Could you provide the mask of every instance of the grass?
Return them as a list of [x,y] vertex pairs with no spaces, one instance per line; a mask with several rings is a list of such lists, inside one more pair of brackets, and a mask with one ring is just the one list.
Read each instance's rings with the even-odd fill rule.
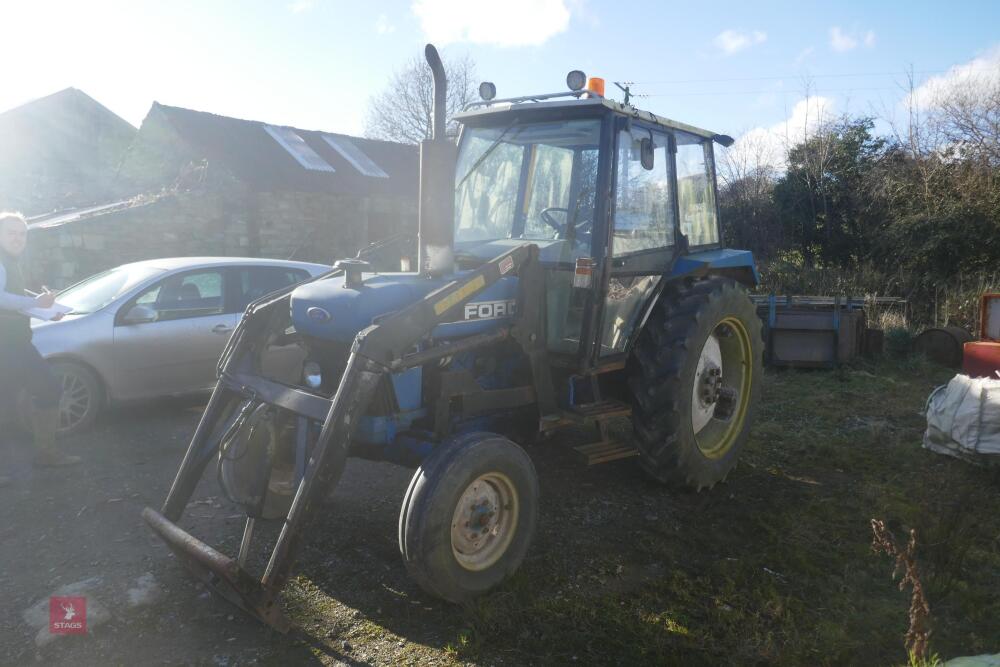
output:
[[[502,592],[479,603],[452,645],[458,658],[468,660],[489,656],[488,646],[513,645],[514,656],[538,662],[731,664],[907,664],[902,639],[907,627],[908,598],[890,578],[891,562],[871,552],[870,518],[882,518],[900,534],[916,527],[934,626],[932,650],[943,655],[965,655],[1000,650],[1000,539],[1000,487],[996,474],[929,453],[919,447],[924,421],[918,412],[932,387],[948,379],[950,372],[912,361],[857,366],[834,372],[772,372],[766,377],[765,398],[741,467],[726,484],[708,494],[675,496],[674,525],[644,530],[626,554],[595,560],[562,562],[567,555],[549,553]],[[627,583],[619,572],[643,568],[661,562],[663,571]]]
[[[828,371],[768,371],[755,426],[739,466],[724,484],[701,494],[672,491],[646,481],[630,460],[582,470],[556,455],[534,451],[544,497],[539,532],[528,559],[516,575],[495,592],[464,609],[434,602],[405,583],[386,539],[386,561],[378,567],[397,593],[383,595],[359,639],[381,625],[420,645],[406,660],[494,664],[905,665],[911,662],[902,642],[908,626],[909,595],[891,578],[892,560],[871,550],[871,518],[880,518],[902,542],[911,527],[918,531],[917,559],[931,611],[930,653],[943,658],[1000,651],[1000,476],[995,472],[931,453],[919,447],[925,423],[920,413],[930,389],[949,380],[953,372],[908,359],[887,360]],[[384,610],[392,606],[423,611],[411,616]]]

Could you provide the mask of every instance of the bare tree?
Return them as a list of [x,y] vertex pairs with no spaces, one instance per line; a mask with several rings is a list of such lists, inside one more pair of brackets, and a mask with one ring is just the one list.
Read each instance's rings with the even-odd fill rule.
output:
[[719,191],[727,242],[736,247],[753,249],[760,257],[769,256],[782,245],[781,230],[775,216],[775,210],[771,195],[780,170],[776,166],[772,141],[765,133],[747,133],[731,148],[722,150],[718,162]]
[[946,88],[936,91],[933,101],[936,108],[931,121],[937,123],[944,136],[962,155],[992,166],[1000,166],[1000,77],[979,75],[968,77]]
[[[395,72],[386,88],[369,100],[365,127],[365,137],[415,144],[431,138],[433,97],[433,79],[430,69],[422,58],[414,57],[401,69]],[[447,132],[451,136],[457,133],[457,126],[453,119],[454,115],[475,99],[475,64],[468,56],[458,59],[445,59],[444,64],[448,82],[447,109]]]

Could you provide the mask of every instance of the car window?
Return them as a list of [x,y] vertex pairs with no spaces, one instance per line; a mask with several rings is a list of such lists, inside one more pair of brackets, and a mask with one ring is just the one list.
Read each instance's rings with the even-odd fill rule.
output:
[[157,321],[166,321],[219,314],[224,311],[223,287],[223,276],[221,271],[216,269],[173,275],[145,290],[135,298],[134,303],[154,309],[157,313]]
[[238,312],[243,312],[250,303],[268,294],[305,280],[310,276],[305,270],[280,267],[244,267],[239,270],[237,301],[235,305]]

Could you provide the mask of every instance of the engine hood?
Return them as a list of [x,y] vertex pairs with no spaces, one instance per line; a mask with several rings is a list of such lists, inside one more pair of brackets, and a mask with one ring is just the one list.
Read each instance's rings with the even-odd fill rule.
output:
[[[430,279],[413,273],[364,274],[364,283],[358,288],[345,287],[345,276],[337,276],[303,285],[293,291],[290,298],[291,318],[296,330],[304,336],[348,343],[354,339],[358,332],[377,322],[381,317],[398,311],[422,299],[430,293],[467,273],[460,272],[451,276]],[[462,320],[438,326],[432,334],[439,337],[470,335],[496,326],[499,321],[507,319],[514,313],[517,278],[507,277],[490,286],[473,299],[477,308],[467,308]]]

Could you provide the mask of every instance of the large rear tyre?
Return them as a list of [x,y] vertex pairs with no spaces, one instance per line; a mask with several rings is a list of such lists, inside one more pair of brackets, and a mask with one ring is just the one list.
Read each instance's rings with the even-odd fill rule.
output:
[[530,458],[518,445],[499,435],[488,433],[470,433],[449,440],[433,452],[415,473],[404,498],[399,521],[399,543],[404,562],[411,576],[428,593],[455,603],[465,602],[495,587],[518,568],[526,554],[536,527],[539,495],[537,476]]
[[633,407],[633,427],[643,469],[656,480],[700,490],[723,480],[735,465],[747,437],[757,401],[762,368],[761,323],[746,292],[731,280],[715,277],[667,286],[638,338],[627,371]]

